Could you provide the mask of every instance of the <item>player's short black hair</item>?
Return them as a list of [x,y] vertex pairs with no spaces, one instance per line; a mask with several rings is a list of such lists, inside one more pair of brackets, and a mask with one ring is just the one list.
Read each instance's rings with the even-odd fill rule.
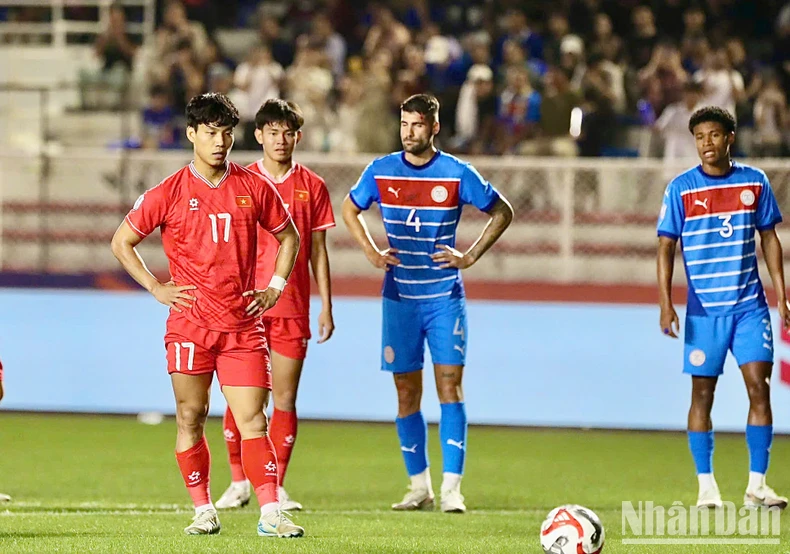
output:
[[198,95],[192,98],[189,102],[186,108],[186,114],[187,126],[197,130],[200,124],[217,126],[221,127],[228,126],[235,127],[239,122],[239,114],[237,109],[233,104],[228,97],[220,93],[211,92]]
[[293,102],[280,99],[268,99],[262,105],[256,114],[255,119],[255,124],[257,129],[262,129],[266,124],[282,123],[286,124],[288,128],[294,131],[298,131],[304,125],[304,118],[303,113],[299,106]]
[[699,124],[707,122],[719,123],[727,134],[736,132],[736,122],[734,117],[728,110],[715,106],[706,106],[695,111],[691,116],[689,122],[689,131],[694,135],[694,128]]
[[399,106],[401,111],[412,113],[418,113],[426,117],[431,117],[434,121],[438,121],[440,106],[438,99],[434,96],[426,93],[412,95]]

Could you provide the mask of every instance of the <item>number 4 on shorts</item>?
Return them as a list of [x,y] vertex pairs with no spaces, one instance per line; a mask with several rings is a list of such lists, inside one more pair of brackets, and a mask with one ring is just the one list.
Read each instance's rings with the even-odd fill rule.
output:
[[193,370],[194,354],[195,347],[194,343],[188,342],[183,342],[181,343],[173,342],[175,358],[175,367],[176,371],[181,371],[181,349],[183,348],[188,350],[187,369],[189,371]]

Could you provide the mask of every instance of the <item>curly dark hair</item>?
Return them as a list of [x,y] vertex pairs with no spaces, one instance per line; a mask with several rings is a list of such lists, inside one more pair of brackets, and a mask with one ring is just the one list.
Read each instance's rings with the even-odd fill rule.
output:
[[734,117],[728,110],[714,106],[708,106],[699,109],[692,114],[689,121],[689,131],[694,135],[694,128],[701,123],[708,122],[719,123],[724,129],[725,133],[734,133],[736,129],[736,122]]
[[418,113],[426,117],[431,117],[433,121],[437,121],[439,116],[440,104],[437,98],[430,94],[414,94],[403,102],[400,107],[401,111],[412,113]]
[[233,104],[228,97],[220,93],[215,93],[211,92],[195,96],[189,102],[186,109],[187,126],[196,130],[200,124],[217,126],[221,127],[228,126],[235,127],[239,122],[239,114],[237,109]]
[[255,119],[255,124],[257,129],[262,129],[266,124],[285,123],[290,130],[297,131],[304,125],[304,117],[302,111],[296,103],[279,99],[269,99],[265,101],[256,114]]

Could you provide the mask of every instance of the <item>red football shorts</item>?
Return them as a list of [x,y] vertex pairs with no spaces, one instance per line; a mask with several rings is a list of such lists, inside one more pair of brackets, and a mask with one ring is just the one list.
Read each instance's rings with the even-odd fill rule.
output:
[[168,318],[165,342],[168,373],[201,374],[211,373],[216,370],[218,380],[221,386],[248,386],[271,389],[271,365],[268,347],[263,326],[259,323],[251,329],[237,332],[223,332],[210,330],[196,325],[184,317],[172,317]]
[[300,360],[304,360],[306,356],[308,341],[311,336],[309,318],[305,317],[299,318],[268,318],[264,316],[263,321],[266,328],[266,333],[269,345],[272,351],[289,358]]

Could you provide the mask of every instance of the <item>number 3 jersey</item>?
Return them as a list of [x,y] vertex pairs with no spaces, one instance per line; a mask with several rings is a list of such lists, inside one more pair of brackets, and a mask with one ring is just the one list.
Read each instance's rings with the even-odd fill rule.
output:
[[184,309],[184,317],[201,327],[217,331],[230,332],[248,329],[256,326],[256,319],[246,314],[245,309],[251,300],[242,296],[243,292],[255,289],[258,226],[273,234],[287,228],[290,218],[275,188],[262,177],[236,163],[228,162],[227,170],[216,186],[199,174],[191,163],[140,196],[126,218],[126,223],[143,238],[160,226],[164,251],[168,259],[171,278],[177,285],[193,285],[198,288],[188,293],[197,298],[191,309]]
[[730,171],[722,176],[709,176],[698,166],[679,175],[670,182],[665,193],[657,228],[658,235],[681,241],[684,263],[689,287],[688,298],[688,315],[724,316],[747,311],[767,304],[758,271],[756,231],[770,230],[783,219],[767,177],[762,170],[734,162]]
[[452,268],[442,269],[431,259],[431,255],[442,251],[440,245],[455,246],[456,231],[464,204],[471,204],[485,212],[489,211],[499,198],[499,194],[471,165],[443,152],[437,152],[427,164],[418,167],[407,161],[403,152],[397,152],[374,160],[365,170],[350,192],[350,199],[359,209],[366,210],[375,202],[379,204],[390,248],[398,250],[395,254],[401,263],[386,273],[382,295],[393,300],[431,300],[464,295],[460,271]]

